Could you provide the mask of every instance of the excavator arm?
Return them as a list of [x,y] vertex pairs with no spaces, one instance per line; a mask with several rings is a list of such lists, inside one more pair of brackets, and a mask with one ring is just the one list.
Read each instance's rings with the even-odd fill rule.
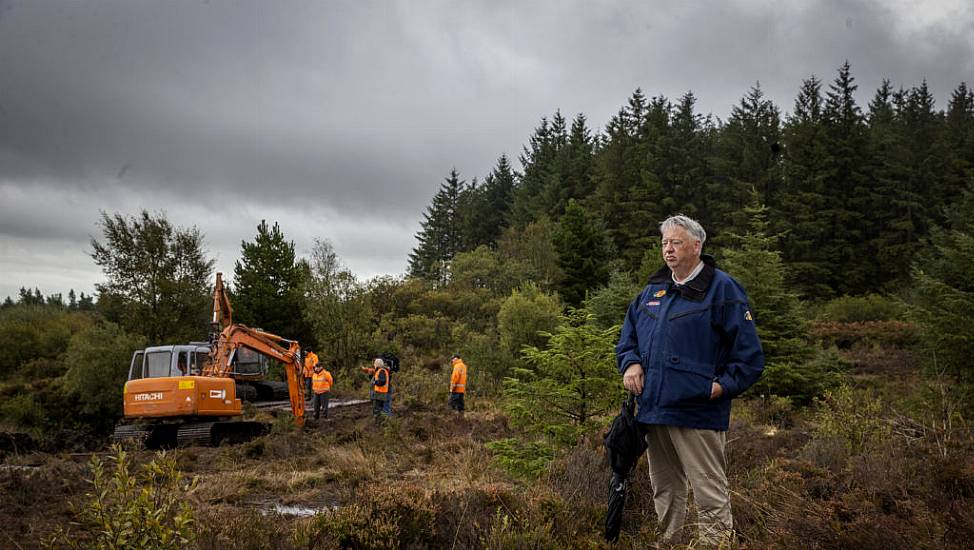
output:
[[284,366],[287,377],[291,408],[297,425],[304,426],[304,386],[302,382],[302,374],[301,351],[298,342],[267,332],[251,328],[241,324],[233,324],[223,329],[211,354],[211,359],[204,370],[204,375],[228,377],[233,369],[231,363],[235,350],[241,347],[245,347],[281,362]]
[[221,329],[232,325],[232,308],[222,280],[222,273],[216,273],[216,282],[213,294],[213,314],[211,322],[214,333],[218,333]]

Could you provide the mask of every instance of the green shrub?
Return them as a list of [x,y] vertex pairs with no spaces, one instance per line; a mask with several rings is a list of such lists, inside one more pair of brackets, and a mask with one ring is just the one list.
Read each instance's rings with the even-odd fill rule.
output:
[[[491,330],[489,334],[483,334],[471,330],[464,324],[459,324],[452,330],[452,338],[455,344],[453,351],[459,352],[468,368],[468,382],[467,391],[475,391],[480,395],[498,395],[503,388],[501,382],[507,376],[516,363],[515,359],[499,346],[499,338],[495,331]],[[439,375],[448,379],[450,370],[448,367],[445,374]]]
[[553,331],[559,325],[562,308],[557,296],[542,292],[534,283],[529,283],[519,290],[514,290],[501,306],[497,320],[501,346],[505,350],[512,356],[517,356],[524,346],[544,347],[548,337],[542,333]]
[[545,472],[555,455],[555,448],[550,444],[543,441],[523,441],[516,438],[508,438],[489,442],[484,445],[494,454],[496,463],[516,477],[535,479]]
[[848,366],[835,351],[825,351],[817,354],[809,360],[798,364],[773,362],[766,364],[762,376],[748,391],[749,395],[777,396],[791,399],[795,405],[807,405],[816,397],[821,395],[829,388],[839,383],[841,379],[841,374]]
[[91,459],[90,465],[93,475],[91,491],[86,494],[84,501],[73,507],[75,520],[72,524],[77,531],[59,529],[47,542],[48,548],[147,549],[165,549],[189,545],[194,541],[193,512],[183,497],[195,488],[197,480],[185,481],[181,472],[177,468],[175,458],[162,451],[133,474],[131,461],[127,453],[116,445],[108,459],[114,463],[114,468],[106,468],[106,464],[97,455]]
[[354,503],[318,514],[308,523],[298,528],[294,536],[294,546],[310,548],[353,548],[370,549],[435,547],[436,537],[436,513],[430,494],[421,488],[410,485],[389,486],[383,483],[382,486],[371,486],[360,493]]
[[814,416],[815,428],[815,437],[821,439],[835,439],[843,443],[848,451],[853,454],[862,453],[890,436],[891,428],[883,418],[881,401],[865,392],[856,390],[844,385],[826,392]]
[[499,550],[514,548],[549,548],[554,547],[554,529],[550,521],[541,524],[535,523],[519,522],[510,515],[498,509],[491,523],[489,531],[482,536],[481,547],[486,549]]
[[908,322],[895,320],[879,320],[875,321],[839,322],[830,321],[813,323],[812,334],[826,347],[835,346],[846,349],[860,343],[869,345],[876,344],[886,347],[897,347],[902,348],[912,345],[916,340],[918,331],[916,326]]
[[101,322],[74,334],[63,358],[69,369],[64,376],[64,389],[70,395],[76,398],[80,406],[80,412],[88,424],[100,428],[111,426],[122,413],[122,389],[125,383],[133,351],[145,347],[144,337],[127,333],[117,325],[107,322]]
[[65,351],[71,336],[92,323],[92,317],[87,313],[67,311],[61,308],[48,306],[26,306],[18,305],[0,311],[0,349],[5,350],[0,356],[0,379],[5,378],[32,360],[41,358],[51,360],[55,359]]
[[824,322],[847,323],[859,323],[873,321],[886,321],[903,319],[906,315],[906,305],[898,299],[876,294],[868,294],[863,296],[843,296],[829,301],[816,308],[815,315],[815,320]]
[[37,435],[43,433],[51,421],[43,405],[35,400],[33,395],[29,393],[19,393],[6,399],[0,405],[0,419],[19,428],[28,430]]
[[629,272],[617,272],[611,273],[608,285],[590,294],[584,303],[587,310],[592,312],[594,316],[593,322],[600,328],[604,329],[622,324],[627,312],[628,306],[640,292],[643,284],[635,281]]

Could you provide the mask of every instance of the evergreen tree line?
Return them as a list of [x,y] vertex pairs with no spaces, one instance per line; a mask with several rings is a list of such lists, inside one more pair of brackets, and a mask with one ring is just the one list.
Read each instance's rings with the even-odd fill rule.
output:
[[947,223],[946,209],[974,180],[974,92],[962,82],[952,93],[946,110],[938,110],[926,82],[908,89],[884,81],[864,109],[855,100],[857,85],[847,61],[829,85],[812,76],[802,82],[790,113],[784,114],[755,84],[733,108],[726,121],[696,112],[696,97],[689,91],[675,102],[661,96],[648,98],[638,88],[601,132],[592,132],[583,113],[570,122],[559,112],[542,119],[520,154],[520,173],[504,154],[487,178],[466,182],[454,168],[428,205],[409,262],[409,274],[443,285],[449,278],[451,262],[457,254],[483,245],[495,249],[504,232],[519,231],[536,223],[555,223],[552,239],[563,272],[557,288],[569,304],[579,304],[587,291],[607,284],[612,270],[639,272],[656,239],[656,225],[671,214],[684,213],[698,219],[708,231],[708,244],[718,250],[731,244],[730,235],[747,233],[749,220],[744,208],[752,203],[752,190],[767,208],[768,234],[777,235],[788,282],[803,298],[826,299],[840,295],[892,290],[909,282],[911,261],[934,229]]
[[76,294],[73,288],[69,290],[66,301],[62,293],[53,293],[46,296],[36,287],[31,291],[22,286],[19,290],[17,301],[8,296],[0,304],[0,309],[10,308],[17,305],[28,306],[51,306],[76,311],[90,311],[95,309],[95,296],[88,296],[83,292]]

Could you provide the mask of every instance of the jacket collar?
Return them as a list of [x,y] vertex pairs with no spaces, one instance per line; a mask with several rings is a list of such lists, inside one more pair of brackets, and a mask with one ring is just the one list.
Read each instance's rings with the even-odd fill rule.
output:
[[673,283],[672,274],[670,268],[664,264],[657,272],[650,276],[649,280],[649,284],[668,284],[672,290],[681,294],[688,300],[697,301],[702,301],[706,295],[708,289],[714,277],[716,266],[714,258],[708,254],[701,254],[700,258],[705,265],[699,274],[691,280],[682,285],[677,285]]

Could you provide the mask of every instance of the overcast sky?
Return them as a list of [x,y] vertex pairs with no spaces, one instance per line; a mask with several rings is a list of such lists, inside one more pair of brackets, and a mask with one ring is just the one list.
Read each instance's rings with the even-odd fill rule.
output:
[[516,158],[540,119],[559,109],[568,117],[584,112],[594,129],[603,126],[636,89],[675,98],[692,89],[701,111],[723,117],[756,81],[784,111],[790,110],[801,80],[813,74],[829,82],[842,62],[850,60],[864,106],[884,76],[907,88],[927,80],[940,109],[959,82],[974,84],[974,5],[967,0],[853,2],[753,0],[729,1],[442,1],[152,1],[0,0],[0,299],[22,287],[38,287],[46,294],[74,289],[90,293],[104,276],[90,258],[90,237],[100,237],[99,211],[136,215],[141,209],[162,212],[176,225],[199,227],[219,271],[231,274],[243,240],[252,240],[259,220],[277,221],[300,255],[308,254],[315,238],[330,239],[343,262],[363,278],[404,272],[424,208],[453,166],[467,179],[486,176],[502,153]]

